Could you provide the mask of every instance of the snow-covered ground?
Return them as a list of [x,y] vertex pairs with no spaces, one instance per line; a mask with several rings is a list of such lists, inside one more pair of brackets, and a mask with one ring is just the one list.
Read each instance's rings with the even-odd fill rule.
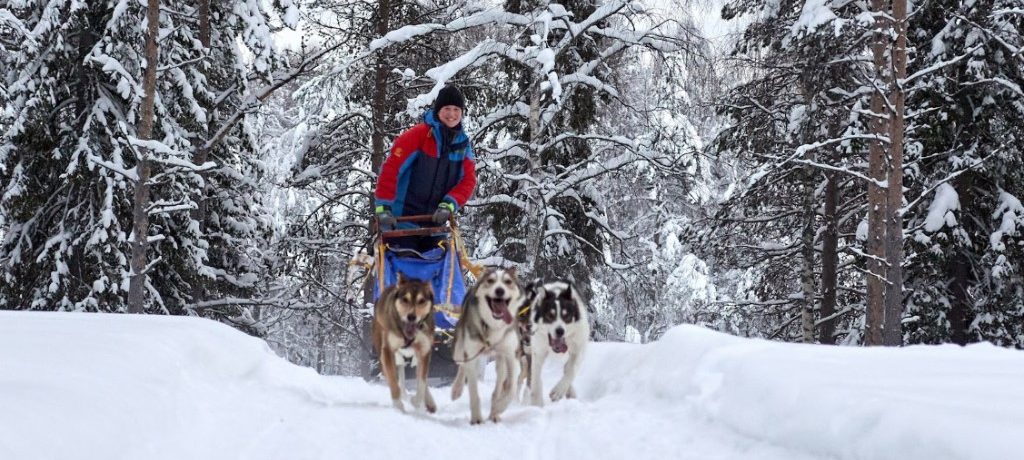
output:
[[[0,459],[542,459],[1000,459],[1021,458],[1020,440],[1024,435],[1024,353],[986,345],[891,348],[849,348],[794,345],[736,338],[689,326],[675,327],[660,341],[646,345],[593,343],[578,380],[580,398],[537,408],[514,404],[501,423],[470,427],[467,398],[451,403],[447,388],[434,389],[439,408],[438,414],[402,414],[391,407],[385,386],[351,378],[325,377],[277,358],[263,342],[214,322],[194,318],[62,313],[0,312]],[[552,367],[546,382],[553,385],[558,369]]]

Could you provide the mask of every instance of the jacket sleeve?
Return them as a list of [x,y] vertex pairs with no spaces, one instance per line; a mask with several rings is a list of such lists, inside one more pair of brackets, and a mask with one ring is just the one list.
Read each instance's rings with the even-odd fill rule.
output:
[[463,207],[472,195],[477,181],[475,173],[475,156],[470,145],[462,162],[462,176],[458,183],[445,195],[444,200],[455,205],[455,209],[457,210]]
[[398,177],[402,168],[413,156],[416,151],[422,144],[430,128],[425,124],[421,123],[407,130],[396,138],[389,154],[382,165],[377,180],[375,192],[375,206],[392,206],[396,198],[396,193],[398,186]]

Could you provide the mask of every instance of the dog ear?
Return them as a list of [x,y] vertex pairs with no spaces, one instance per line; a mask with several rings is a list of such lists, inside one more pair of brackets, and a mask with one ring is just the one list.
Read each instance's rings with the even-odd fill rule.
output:
[[478,284],[483,280],[487,278],[492,273],[495,271],[495,267],[488,267],[484,269],[484,270],[476,279],[476,283]]
[[573,295],[572,294],[573,288],[571,283],[566,283],[566,289],[560,293],[559,297],[561,298],[568,299],[573,299]]
[[512,266],[506,270],[509,275],[514,278],[517,278],[517,270],[515,266]]
[[536,278],[531,284],[530,290],[534,293],[534,298],[539,298],[545,296],[546,290],[544,284],[540,278]]
[[401,284],[403,284],[406,280],[405,278],[401,272],[396,272],[396,285]]
[[541,316],[541,308],[538,307],[542,304],[544,297],[548,294],[540,278],[538,278],[530,283],[528,301],[533,319],[533,321],[539,321]]

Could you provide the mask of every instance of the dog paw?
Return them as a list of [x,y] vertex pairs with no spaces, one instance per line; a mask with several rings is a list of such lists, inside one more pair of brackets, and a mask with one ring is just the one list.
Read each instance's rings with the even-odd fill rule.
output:
[[402,412],[406,412],[405,411],[404,405],[401,399],[393,399],[392,402],[393,402],[393,406],[398,410]]
[[484,422],[480,415],[474,415],[472,416],[471,417],[470,424],[473,425],[478,425]]
[[577,395],[576,394],[575,388],[572,386],[570,386],[566,394],[566,397],[570,399],[576,399]]
[[491,416],[489,418],[490,421],[495,423],[499,423],[500,421],[500,416],[497,414],[491,414]]
[[432,414],[436,412],[437,408],[435,401],[428,392],[425,399],[425,406],[427,411]]
[[531,398],[531,404],[534,406],[539,407],[543,407],[544,404],[543,399],[540,395],[533,395]]
[[560,383],[553,388],[550,394],[550,397],[553,402],[558,401],[565,397],[569,389],[568,385],[564,385]]

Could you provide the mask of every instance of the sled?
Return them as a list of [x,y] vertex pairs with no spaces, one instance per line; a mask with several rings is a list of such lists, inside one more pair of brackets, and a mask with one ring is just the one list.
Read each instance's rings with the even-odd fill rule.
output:
[[[452,358],[451,345],[466,289],[465,273],[469,271],[478,275],[479,268],[472,265],[464,255],[462,243],[453,216],[446,225],[426,227],[402,228],[418,224],[434,225],[431,215],[398,216],[397,230],[377,231],[377,238],[373,300],[376,301],[383,290],[397,282],[397,276],[399,272],[406,277],[430,282],[434,290],[435,320],[435,337],[427,383],[433,386],[448,385],[454,380],[458,367]],[[424,251],[389,245],[390,241],[405,239],[411,237],[437,239],[437,246]],[[414,367],[406,366],[407,382],[414,382]]]

